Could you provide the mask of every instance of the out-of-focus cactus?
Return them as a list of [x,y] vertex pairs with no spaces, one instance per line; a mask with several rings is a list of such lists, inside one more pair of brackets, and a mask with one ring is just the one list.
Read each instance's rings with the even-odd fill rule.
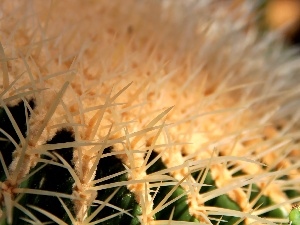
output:
[[288,216],[293,204],[300,200],[299,161],[299,74],[300,68],[299,59],[270,33],[261,38],[252,22],[251,1],[243,3],[201,0],[175,1],[132,0],[98,1],[15,1],[3,0],[0,10],[0,57],[1,61],[0,120],[0,181],[1,225],[12,224],[47,224],[52,222],[59,224],[131,224],[279,224],[288,223]]
[[257,0],[257,8],[258,22],[259,26],[265,30],[271,30],[280,34],[283,38],[286,43],[299,46],[300,42],[300,0],[261,0],[263,1]]

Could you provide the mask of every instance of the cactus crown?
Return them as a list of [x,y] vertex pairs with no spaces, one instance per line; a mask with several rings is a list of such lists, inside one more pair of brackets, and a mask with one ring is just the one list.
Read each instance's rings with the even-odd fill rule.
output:
[[272,35],[259,38],[256,30],[248,20],[251,16],[248,3],[233,4],[210,1],[148,1],[128,0],[125,5],[122,0],[110,1],[54,1],[49,2],[35,1],[4,1],[1,10],[1,41],[0,50],[2,82],[0,91],[1,179],[0,200],[2,208],[0,224],[46,224],[50,221],[59,224],[272,224],[285,223],[292,204],[300,200],[298,175],[300,164],[297,160],[299,147],[299,112],[297,100],[299,96],[299,86],[296,74],[299,70],[299,59]]

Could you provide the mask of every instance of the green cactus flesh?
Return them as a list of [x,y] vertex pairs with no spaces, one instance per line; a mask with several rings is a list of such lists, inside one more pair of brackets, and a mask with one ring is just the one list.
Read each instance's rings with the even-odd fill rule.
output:
[[300,223],[300,218],[299,209],[297,205],[296,207],[292,209],[289,215],[289,217],[290,225],[299,225]]
[[299,123],[300,119],[299,102],[299,57],[273,34],[259,34],[252,22],[251,1],[219,1],[207,0],[175,1],[130,0],[98,1],[91,0],[41,1],[4,0],[0,9],[0,195],[0,225],[44,224],[105,225],[127,224],[131,225],[198,224],[228,225],[269,224],[297,224],[299,215],[292,205],[300,201]]

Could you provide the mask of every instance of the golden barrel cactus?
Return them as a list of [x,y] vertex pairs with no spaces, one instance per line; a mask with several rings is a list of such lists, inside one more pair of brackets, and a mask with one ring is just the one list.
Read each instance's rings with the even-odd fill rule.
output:
[[300,200],[299,160],[299,96],[300,92],[299,75],[300,68],[299,59],[294,50],[290,50],[272,33],[260,36],[254,23],[251,2],[200,0],[112,0],[38,1],[2,0],[0,8],[0,46],[1,72],[0,144],[1,178],[0,182],[1,224],[74,224],[79,225],[110,224],[280,224],[288,222],[287,216],[293,204]]

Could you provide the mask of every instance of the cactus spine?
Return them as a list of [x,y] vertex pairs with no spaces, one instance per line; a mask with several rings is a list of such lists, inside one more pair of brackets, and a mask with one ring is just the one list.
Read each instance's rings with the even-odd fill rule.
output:
[[246,15],[249,10],[247,3],[235,5],[210,1],[148,1],[128,0],[125,5],[122,0],[110,1],[5,1],[1,9],[1,44],[0,48],[2,83],[1,88],[0,130],[1,138],[1,184],[0,188],[1,224],[45,224],[52,222],[59,224],[233,224],[276,224],[285,223],[292,204],[299,201],[299,133],[298,85],[299,59],[271,35],[261,39],[257,37],[256,29],[249,24]]

